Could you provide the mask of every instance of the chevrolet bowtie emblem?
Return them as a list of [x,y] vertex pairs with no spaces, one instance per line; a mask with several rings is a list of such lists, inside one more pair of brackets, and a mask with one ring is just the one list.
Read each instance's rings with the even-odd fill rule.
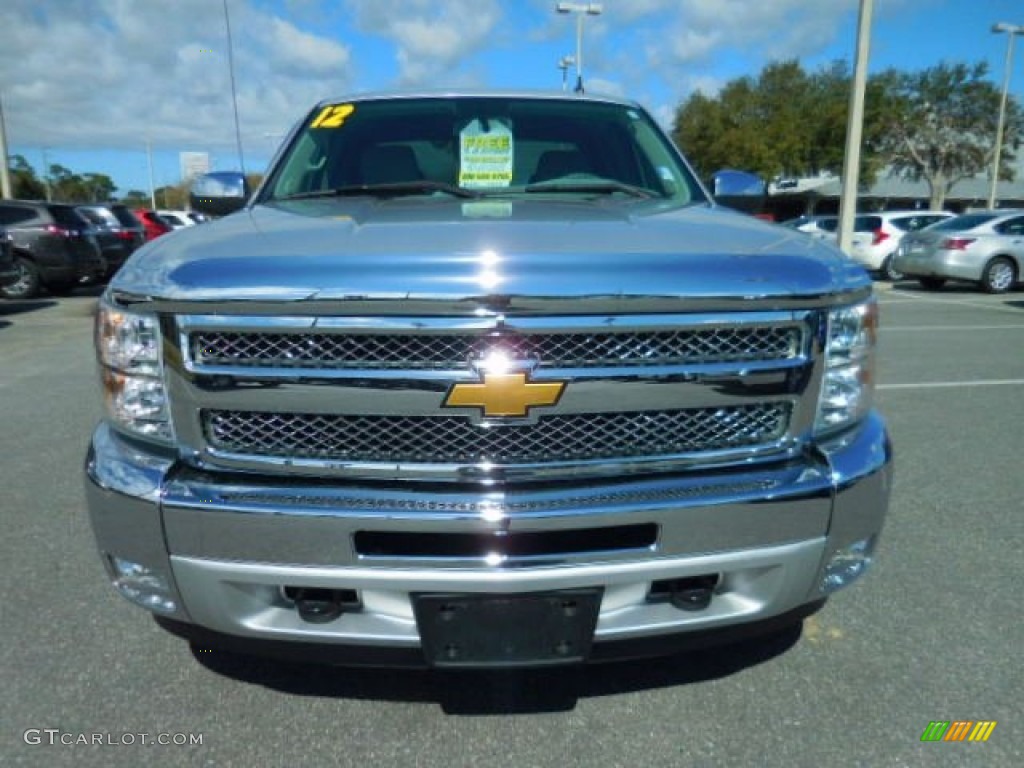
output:
[[532,406],[550,406],[557,402],[566,386],[566,382],[529,382],[524,372],[516,373],[483,373],[483,383],[460,383],[452,386],[443,404],[444,407],[480,407],[485,417],[525,417]]

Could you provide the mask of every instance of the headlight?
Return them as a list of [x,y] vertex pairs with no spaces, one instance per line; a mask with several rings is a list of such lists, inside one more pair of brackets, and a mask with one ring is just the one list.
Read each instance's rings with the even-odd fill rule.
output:
[[172,440],[173,434],[165,388],[160,365],[160,334],[157,319],[154,315],[115,308],[101,300],[96,318],[95,339],[107,414],[115,426],[140,436],[168,443]]
[[831,311],[829,315],[828,341],[826,347],[826,366],[815,424],[815,432],[820,435],[846,427],[861,419],[871,409],[874,389],[874,362],[878,320],[877,302],[872,298],[864,303]]

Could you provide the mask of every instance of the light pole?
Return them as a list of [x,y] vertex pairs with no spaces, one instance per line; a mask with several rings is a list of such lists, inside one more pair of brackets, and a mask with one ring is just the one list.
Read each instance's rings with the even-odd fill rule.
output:
[[583,82],[583,64],[582,41],[584,16],[589,15],[597,16],[603,12],[603,6],[599,3],[585,3],[559,2],[556,6],[556,11],[561,14],[568,14],[573,13],[577,14],[577,35],[575,60],[577,73],[577,82],[574,90],[578,93],[582,93],[584,89]]
[[7,145],[5,120],[3,110],[2,95],[0,95],[0,162],[2,162],[2,167],[0,167],[0,198],[9,199],[13,197],[11,180],[9,166],[9,158]]
[[155,191],[153,162],[152,147],[150,138],[147,135],[146,142],[146,147],[148,167],[149,185],[151,208],[155,210],[157,208]]
[[46,200],[51,203],[52,199],[52,192],[49,173],[48,147],[44,146],[41,150],[43,170],[42,180],[44,184]]
[[870,42],[870,31],[873,6],[873,0],[860,0],[857,34],[857,43],[854,76],[851,90],[842,179],[839,226],[839,248],[848,254],[852,243],[853,226],[857,206],[865,92]]
[[562,90],[567,92],[567,71],[574,63],[576,59],[572,56],[564,56],[559,59],[558,66],[562,73]]
[[992,32],[996,34],[1006,32],[1008,36],[1004,70],[1004,80],[998,117],[988,204],[988,209],[994,209],[996,205],[997,188],[1001,159],[1006,106],[1011,73],[1014,42],[1015,35],[1024,33],[1024,26],[1009,24],[1002,21],[993,25]]
[[227,0],[223,0],[223,6],[226,29],[229,71],[234,117],[235,131],[240,170],[244,176],[245,170],[239,121],[237,97],[233,61],[233,45]]

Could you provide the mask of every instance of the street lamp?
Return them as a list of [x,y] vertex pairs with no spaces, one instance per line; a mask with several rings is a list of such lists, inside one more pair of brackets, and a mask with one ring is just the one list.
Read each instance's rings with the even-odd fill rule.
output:
[[6,128],[3,109],[2,95],[0,95],[0,162],[2,162],[2,167],[0,167],[0,196],[4,199],[9,199],[13,197],[9,165],[9,159],[6,135]]
[[577,73],[576,92],[582,93],[584,89],[583,84],[583,60],[582,47],[583,23],[585,15],[600,15],[604,9],[601,3],[585,3],[559,2],[556,6],[556,11],[561,14],[568,14],[573,13],[577,14],[577,36],[575,61]]
[[237,148],[240,170],[244,174],[245,170],[240,129],[237,94],[236,88],[233,57],[233,45],[227,0],[223,0],[223,8],[226,31],[229,73],[234,119]]
[[45,195],[47,202],[52,202],[52,192],[49,171],[49,164],[48,153],[49,147],[43,146],[41,149],[43,172],[42,180],[45,188]]
[[558,66],[562,73],[562,90],[567,91],[567,71],[574,63],[576,59],[572,56],[563,56],[559,59]]
[[1006,107],[1012,64],[1014,40],[1015,35],[1024,34],[1024,26],[1010,24],[1003,22],[992,25],[992,32],[997,34],[1004,32],[1008,34],[1008,41],[1005,60],[1004,79],[997,125],[988,203],[988,208],[993,210],[996,206],[996,199],[1001,157]]
[[871,27],[874,0],[860,0],[858,19],[856,54],[850,98],[844,157],[838,228],[838,243],[841,250],[850,253],[858,199],[859,176],[867,70],[870,47]]

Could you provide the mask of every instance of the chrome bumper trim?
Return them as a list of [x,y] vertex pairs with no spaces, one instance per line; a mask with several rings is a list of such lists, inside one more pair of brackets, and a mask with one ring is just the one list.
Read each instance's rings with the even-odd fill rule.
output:
[[[432,569],[310,568],[202,560],[172,556],[175,578],[188,601],[190,613],[198,624],[214,630],[242,636],[361,645],[419,646],[419,639],[408,594],[433,591],[505,594],[604,585],[605,593],[595,635],[597,641],[641,637],[680,631],[709,629],[776,616],[808,601],[807,585],[819,568],[824,542],[821,538],[782,546],[704,556],[572,567],[498,571],[488,570],[439,571]],[[293,607],[279,595],[281,584],[359,590],[363,605],[360,611],[346,613],[327,625],[314,625],[302,621]],[[667,604],[646,601],[650,582],[709,573],[720,573],[720,584],[710,606],[701,612],[685,613]]]

